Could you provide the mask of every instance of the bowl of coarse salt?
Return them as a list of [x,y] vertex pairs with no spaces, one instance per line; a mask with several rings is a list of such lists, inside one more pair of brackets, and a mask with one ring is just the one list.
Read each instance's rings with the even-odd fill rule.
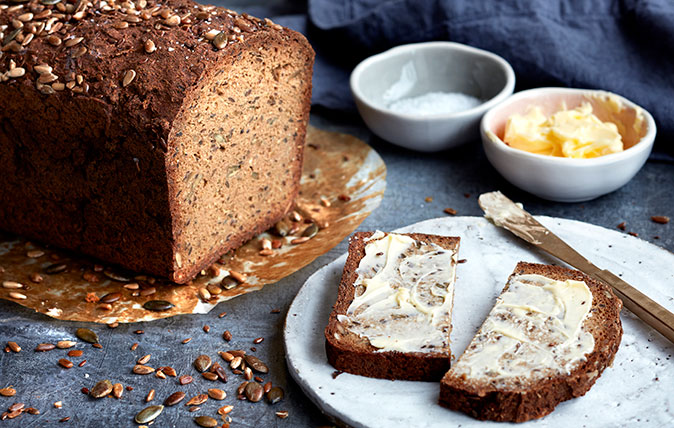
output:
[[350,87],[358,109],[364,121],[371,131],[383,139],[400,146],[419,151],[432,152],[447,149],[471,141],[479,142],[479,122],[485,112],[512,94],[515,83],[515,76],[511,66],[502,58],[490,52],[453,42],[426,42],[399,46],[365,59],[353,71],[350,78]]

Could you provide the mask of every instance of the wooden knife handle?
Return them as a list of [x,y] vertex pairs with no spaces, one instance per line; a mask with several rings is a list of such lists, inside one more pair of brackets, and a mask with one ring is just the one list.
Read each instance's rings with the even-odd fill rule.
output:
[[641,319],[674,343],[674,314],[617,276],[607,270],[600,270],[595,275],[613,288],[619,298],[623,301],[623,305]]

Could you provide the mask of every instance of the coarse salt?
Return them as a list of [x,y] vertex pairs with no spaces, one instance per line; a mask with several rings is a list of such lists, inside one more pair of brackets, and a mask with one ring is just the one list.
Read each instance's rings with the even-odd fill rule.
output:
[[460,112],[473,108],[481,104],[483,101],[475,97],[461,93],[455,92],[430,92],[415,97],[405,98],[394,101],[389,106],[390,109],[398,113],[411,114],[444,114]]

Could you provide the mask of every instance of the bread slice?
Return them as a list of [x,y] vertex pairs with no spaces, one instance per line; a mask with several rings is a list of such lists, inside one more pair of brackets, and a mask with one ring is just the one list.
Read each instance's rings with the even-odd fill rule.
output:
[[[438,381],[450,366],[450,337],[456,262],[460,238],[421,234],[386,234],[382,232],[360,232],[352,236],[338,292],[338,297],[325,330],[327,359],[337,370],[375,378],[429,381]],[[419,282],[414,280],[419,272],[413,266],[430,268],[432,273]],[[385,297],[364,302],[368,288],[372,294],[377,289]],[[376,281],[371,278],[379,271],[379,279],[385,278],[393,267],[394,281]],[[363,309],[372,311],[374,301],[385,309],[374,314]],[[411,240],[404,251],[399,251],[400,240]],[[388,252],[377,249],[375,245],[391,245]],[[354,298],[359,306],[350,312]],[[433,315],[426,315],[418,308],[422,308]],[[376,285],[362,285],[364,280]],[[393,284],[379,288],[376,284]],[[391,254],[400,254],[400,257],[387,257]],[[432,288],[434,292],[433,297],[428,293]]]
[[[622,303],[607,285],[594,280],[580,272],[560,267],[520,262],[484,323],[464,353],[441,381],[440,404],[482,420],[521,422],[542,417],[552,412],[558,403],[585,394],[601,374],[604,369],[612,363],[623,333],[619,315]],[[573,280],[584,282],[591,293],[591,305],[587,311],[581,285],[574,288],[555,288],[563,293],[548,292],[536,277],[520,276],[532,274],[559,281]],[[562,325],[567,333],[576,325],[568,340],[559,340],[564,337],[557,328]],[[548,366],[537,363],[541,356],[552,357]],[[547,300],[541,300],[540,295],[547,296]],[[534,289],[525,285],[539,285]]]

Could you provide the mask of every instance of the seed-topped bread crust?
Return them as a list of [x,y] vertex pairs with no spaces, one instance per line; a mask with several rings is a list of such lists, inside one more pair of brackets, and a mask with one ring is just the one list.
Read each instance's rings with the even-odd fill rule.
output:
[[[575,366],[569,375],[548,376],[543,380],[504,387],[491,384],[488,379],[470,379],[457,375],[451,370],[442,378],[440,392],[440,404],[454,410],[459,410],[475,418],[482,420],[521,422],[542,417],[553,411],[557,404],[563,401],[584,395],[591,387],[607,366],[611,365],[619,346],[622,335],[622,328],[619,314],[623,303],[616,297],[610,287],[589,277],[581,272],[556,266],[520,262],[511,276],[527,274],[534,274],[561,281],[574,280],[585,282],[590,290],[593,298],[590,313],[583,324],[583,329],[592,334],[594,341],[594,350]],[[502,292],[507,291],[507,285]]]
[[186,282],[226,252],[273,225],[289,210],[299,189],[305,133],[309,115],[313,51],[303,35],[265,20],[221,8],[201,5],[190,0],[82,1],[33,0],[0,4],[0,170],[0,228],[59,247],[76,250],[131,269]]
[[[338,370],[368,377],[424,381],[438,381],[450,367],[450,352],[449,345],[440,352],[414,352],[408,353],[393,351],[379,351],[368,340],[344,328],[338,319],[338,315],[344,315],[354,299],[356,290],[353,284],[358,276],[357,271],[360,261],[365,255],[366,240],[374,234],[373,232],[357,232],[350,239],[348,255],[339,287],[337,300],[330,315],[329,321],[325,330],[326,344],[326,351],[329,363]],[[459,238],[413,233],[401,235],[410,237],[416,241],[429,242],[451,251],[458,251]],[[451,329],[451,321],[447,327],[447,345]]]

